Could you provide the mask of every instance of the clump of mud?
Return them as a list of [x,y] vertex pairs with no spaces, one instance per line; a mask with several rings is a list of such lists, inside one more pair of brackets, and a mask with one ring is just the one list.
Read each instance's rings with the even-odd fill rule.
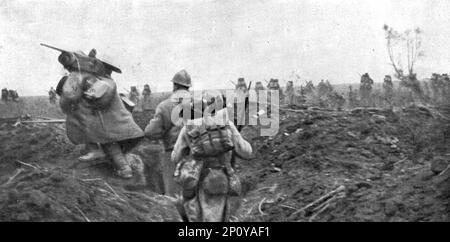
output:
[[[232,221],[450,221],[450,171],[443,172],[450,162],[450,128],[448,122],[426,108],[413,106],[394,112],[389,110],[361,109],[340,112],[316,109],[304,109],[298,112],[281,112],[279,133],[273,137],[260,137],[257,128],[251,126],[244,128],[243,135],[253,145],[255,157],[248,161],[239,161],[238,172],[242,179],[244,195]],[[125,181],[114,176],[110,162],[106,160],[91,164],[78,164],[76,160],[83,148],[72,145],[66,136],[63,124],[33,124],[15,126],[11,123],[0,123],[0,221],[180,221],[173,199],[161,195],[160,158],[162,150],[159,144],[144,139],[133,152],[141,156],[145,164],[146,186],[134,186],[135,180]],[[340,186],[344,186],[344,190],[321,210],[300,210],[307,205]],[[151,110],[132,114],[143,130],[153,114]]]
[[131,192],[118,187],[113,187],[102,179],[85,179],[74,177],[69,173],[61,169],[49,170],[38,169],[25,171],[0,189],[0,221],[117,221],[180,221],[180,220],[172,201],[166,197],[149,192]]
[[[67,139],[64,124],[22,124],[14,127],[14,122],[1,122],[0,127],[0,194],[0,221],[181,221],[172,199],[158,194],[161,190],[160,167],[159,163],[161,150],[158,144],[144,140],[133,150],[134,154],[140,155],[145,164],[144,185],[135,179],[125,180],[115,176],[111,163],[108,158],[90,163],[80,163],[77,159],[83,150],[83,146],[75,146]],[[147,121],[144,115],[141,119],[142,126]]]
[[[250,161],[242,161],[240,173],[247,193],[237,219],[243,221],[450,221],[449,191],[450,187],[450,172],[438,176],[430,170],[431,162],[438,156],[445,160],[448,165],[450,149],[447,145],[450,141],[449,137],[440,134],[447,132],[445,123],[417,107],[412,107],[399,112],[375,109],[361,109],[350,112],[340,112],[313,110],[306,110],[298,113],[282,112],[280,130],[276,136],[268,138],[259,137],[255,128],[245,128],[244,133],[252,142],[256,156]],[[341,185],[345,187],[344,196],[337,197],[321,211],[305,212],[302,208]]]

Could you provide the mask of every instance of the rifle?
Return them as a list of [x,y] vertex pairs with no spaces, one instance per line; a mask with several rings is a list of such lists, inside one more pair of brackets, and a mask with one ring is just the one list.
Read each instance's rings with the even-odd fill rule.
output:
[[32,118],[28,117],[19,117],[16,121],[13,126],[15,126],[15,127],[21,124],[36,123],[64,123],[67,121],[64,119],[56,119],[44,118],[40,118],[40,120],[29,120]]
[[61,52],[57,60],[62,64],[65,69],[70,70],[86,71],[87,72],[102,76],[106,74],[106,68],[116,72],[121,73],[120,69],[111,65],[100,60],[95,57],[95,51],[93,55],[86,55],[83,53],[67,51],[56,47],[42,43],[39,45]]
[[231,81],[228,82],[232,83],[235,87],[237,84]]
[[247,89],[248,90],[250,90],[252,83],[252,81],[250,81],[248,86]]

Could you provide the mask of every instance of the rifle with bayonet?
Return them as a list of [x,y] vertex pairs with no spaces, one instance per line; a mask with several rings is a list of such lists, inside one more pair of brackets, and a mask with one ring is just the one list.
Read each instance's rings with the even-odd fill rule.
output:
[[62,49],[42,43],[40,45],[60,52],[61,53],[58,58],[58,60],[63,66],[66,70],[71,71],[75,70],[80,71],[88,72],[99,76],[103,76],[107,73],[106,69],[120,73],[122,73],[120,69],[110,64],[100,60],[96,58],[96,50],[92,49],[88,56],[82,52],[73,52]]

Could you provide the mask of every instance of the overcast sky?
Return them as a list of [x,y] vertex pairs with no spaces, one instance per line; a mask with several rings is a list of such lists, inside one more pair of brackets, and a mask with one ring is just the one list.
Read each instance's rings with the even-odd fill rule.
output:
[[280,79],[288,78],[294,70],[303,79],[313,80],[328,79],[333,83],[359,82],[358,73],[369,72],[375,81],[382,81],[383,75],[392,73],[386,53],[383,24],[388,24],[399,30],[420,27],[424,32],[423,45],[426,57],[416,65],[419,78],[429,77],[432,72],[450,72],[450,0],[381,0],[371,1],[359,0],[283,1],[279,0],[229,1],[124,1],[75,0],[61,1],[48,0],[36,1],[20,1],[0,0],[0,86],[16,89],[23,95],[45,95],[49,87],[56,85],[63,72],[57,60],[58,52],[40,46],[41,41],[68,50],[82,50],[87,54],[92,47],[97,49],[98,57],[105,56],[122,69],[123,73],[113,75],[120,88],[137,85],[140,91],[145,83],[149,83],[153,90],[163,91],[171,89],[170,79],[179,69],[186,69],[192,76],[194,89],[230,87],[229,79],[234,81],[241,76],[254,81],[276,77]]

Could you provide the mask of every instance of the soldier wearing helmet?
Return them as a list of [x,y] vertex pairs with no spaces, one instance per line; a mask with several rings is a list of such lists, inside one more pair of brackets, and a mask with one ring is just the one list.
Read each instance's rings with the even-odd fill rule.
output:
[[5,88],[1,90],[1,97],[2,101],[7,102],[8,102],[8,97],[9,93],[7,88]]
[[169,98],[159,103],[155,111],[155,114],[146,127],[145,132],[146,137],[152,140],[162,140],[165,152],[162,161],[162,177],[164,185],[164,191],[165,195],[173,196],[175,191],[175,183],[173,179],[173,175],[175,168],[170,159],[171,153],[180,131],[182,127],[182,123],[175,122],[172,119],[172,110],[180,104],[180,97],[190,97],[189,89],[191,86],[191,79],[189,74],[184,69],[175,74],[171,81],[173,82],[173,93]]
[[265,89],[261,81],[257,81],[255,85],[255,91],[264,90],[265,90]]
[[288,81],[286,86],[285,95],[286,93],[285,101],[288,105],[292,105],[294,104],[295,92],[293,84],[293,81]]
[[202,96],[208,103],[207,110],[202,117],[186,123],[181,130],[172,152],[172,162],[178,164],[174,177],[182,188],[182,195],[177,207],[184,220],[192,222],[226,222],[230,220],[231,210],[231,199],[240,197],[241,190],[241,183],[231,164],[233,153],[243,159],[250,159],[252,151],[251,146],[240,134],[230,117],[227,108],[224,108],[224,101],[220,92],[216,91],[209,91]]
[[136,86],[131,86],[129,96],[128,98],[134,103],[137,104],[139,103],[139,91],[138,91]]
[[242,78],[238,78],[238,83],[236,85],[235,89],[238,90],[243,91],[241,92],[247,93],[248,89],[247,91],[247,85],[244,78],[240,77]]
[[150,100],[151,90],[149,85],[147,84],[145,84],[142,93],[143,100],[142,104],[142,108],[143,110],[147,110],[151,109],[150,104]]
[[56,91],[52,86],[48,93],[49,95],[49,101],[51,104],[55,104],[56,102]]
[[[130,178],[134,175],[130,163],[133,156],[128,152],[137,145],[144,135],[140,127],[135,123],[130,112],[125,107],[117,91],[117,86],[111,75],[113,71],[121,73],[120,69],[96,58],[96,49],[92,49],[88,56],[81,52],[73,53],[64,51],[60,56],[59,60],[70,73],[62,78],[59,83],[56,92],[60,97],[60,104],[61,108],[66,115],[66,128],[69,139],[76,144],[85,144],[90,152],[86,155],[79,158],[82,161],[90,161],[96,159],[105,157],[105,153],[110,157],[116,170],[116,174],[122,178]],[[67,56],[71,56],[77,59],[75,63],[65,61]],[[97,146],[100,145],[101,149]]]

